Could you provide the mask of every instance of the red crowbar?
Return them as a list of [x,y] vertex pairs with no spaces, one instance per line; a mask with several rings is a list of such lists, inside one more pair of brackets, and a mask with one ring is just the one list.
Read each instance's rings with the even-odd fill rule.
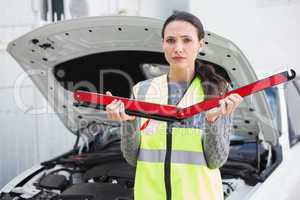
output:
[[125,107],[125,113],[136,116],[152,119],[171,122],[175,121],[179,121],[183,119],[191,117],[196,114],[213,108],[219,106],[219,100],[222,99],[231,94],[236,93],[243,97],[247,96],[251,94],[255,93],[273,86],[286,82],[295,78],[296,74],[295,70],[291,70],[291,75],[289,75],[288,71],[282,72],[249,84],[240,88],[231,91],[221,96],[206,100],[188,107],[184,108],[177,108],[176,106],[168,105],[164,105],[129,99],[121,97],[104,95],[103,94],[93,93],[85,91],[74,91],[74,98],[77,102],[76,105],[78,106],[93,107],[99,109],[105,109],[105,106],[111,103],[115,99],[120,100],[124,103]]

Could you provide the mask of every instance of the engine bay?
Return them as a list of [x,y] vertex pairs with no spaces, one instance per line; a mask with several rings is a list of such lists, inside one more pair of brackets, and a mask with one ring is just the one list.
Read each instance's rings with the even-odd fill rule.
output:
[[[28,199],[37,200],[41,199],[58,200],[66,200],[70,199],[77,200],[108,199],[119,200],[128,200],[133,199],[133,190],[134,184],[135,168],[127,163],[121,154],[120,145],[120,141],[118,137],[112,137],[104,143],[95,142],[95,140],[89,143],[89,148],[85,147],[81,149],[82,153],[78,155],[80,144],[74,149],[58,157],[45,162],[41,163],[41,169],[27,177],[8,193],[1,193],[0,200],[19,200]],[[251,187],[264,180],[272,171],[281,158],[275,156],[280,155],[280,149],[268,151],[267,145],[260,141],[252,141],[232,139],[231,142],[230,154],[226,163],[220,170],[222,175],[224,193],[225,199],[242,187]],[[104,137],[99,134],[98,136]]]

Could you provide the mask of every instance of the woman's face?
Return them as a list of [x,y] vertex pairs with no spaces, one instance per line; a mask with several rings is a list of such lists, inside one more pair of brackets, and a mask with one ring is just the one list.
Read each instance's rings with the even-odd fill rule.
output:
[[192,68],[194,69],[194,63],[199,51],[203,48],[204,44],[203,39],[200,40],[198,39],[197,30],[193,25],[188,22],[182,21],[173,21],[168,24],[165,29],[164,33],[163,44],[163,48],[165,55],[166,59],[170,65],[170,67],[177,68],[185,69]]

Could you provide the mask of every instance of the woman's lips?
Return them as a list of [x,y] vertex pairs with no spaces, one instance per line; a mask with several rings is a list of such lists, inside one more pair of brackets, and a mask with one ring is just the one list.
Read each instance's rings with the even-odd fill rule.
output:
[[185,57],[173,57],[174,60],[181,60],[185,59]]

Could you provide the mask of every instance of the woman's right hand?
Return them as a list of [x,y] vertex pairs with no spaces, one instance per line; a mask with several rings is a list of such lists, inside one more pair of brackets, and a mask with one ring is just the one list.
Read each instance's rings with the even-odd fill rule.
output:
[[[109,120],[118,121],[130,121],[135,119],[135,116],[131,116],[126,114],[125,112],[125,108],[124,103],[120,100],[113,100],[111,103],[106,106],[106,112]],[[107,90],[106,95],[112,96],[112,93],[108,91]]]

